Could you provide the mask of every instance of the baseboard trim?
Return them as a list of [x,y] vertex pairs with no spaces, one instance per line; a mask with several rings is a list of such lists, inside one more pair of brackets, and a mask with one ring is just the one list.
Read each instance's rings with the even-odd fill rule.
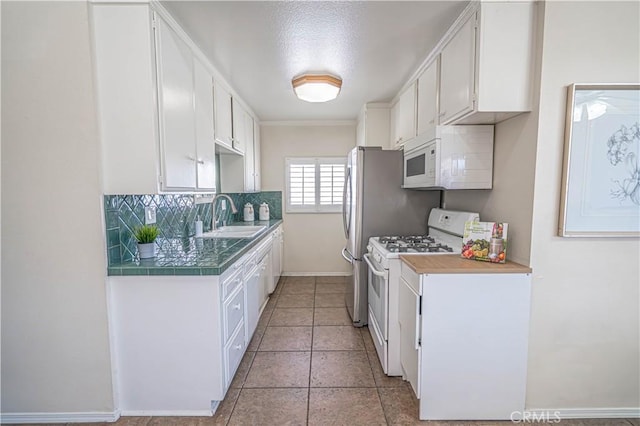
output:
[[282,276],[349,276],[350,274],[342,272],[284,272],[283,271]]
[[75,412],[53,413],[0,413],[0,423],[4,424],[45,423],[85,423],[108,422],[114,422],[118,420],[120,416],[119,412],[116,411],[112,412]]
[[211,417],[213,414],[212,410],[128,410],[126,411],[124,410],[120,413],[122,417],[134,416],[137,417],[146,417],[153,416],[162,417],[166,416],[185,417]]
[[[530,413],[532,419],[538,418],[547,418],[554,419],[558,418],[563,419],[587,419],[591,418],[595,419],[616,418],[640,418],[640,407],[636,408],[596,408],[574,409],[529,409],[525,410],[525,413]],[[521,423],[525,423],[524,419]]]

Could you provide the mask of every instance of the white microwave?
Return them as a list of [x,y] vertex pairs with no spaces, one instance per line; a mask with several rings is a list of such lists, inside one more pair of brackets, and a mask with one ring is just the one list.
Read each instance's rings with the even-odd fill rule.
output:
[[493,153],[494,125],[459,125],[457,126],[436,126],[426,133],[407,142],[404,147],[404,169],[403,188],[414,189],[492,189]]

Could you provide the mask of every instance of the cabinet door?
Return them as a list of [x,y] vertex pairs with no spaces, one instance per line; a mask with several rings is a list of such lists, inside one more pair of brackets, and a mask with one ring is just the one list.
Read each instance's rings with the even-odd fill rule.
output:
[[420,298],[404,279],[405,278],[401,278],[399,288],[399,314],[400,336],[400,358],[401,364],[405,377],[410,383],[418,399],[420,398],[419,374],[420,348],[419,341],[420,328],[419,326]]
[[245,125],[248,115],[242,106],[232,99],[232,128],[233,132],[232,139],[233,143],[232,145],[235,150],[244,154],[247,144],[246,125]]
[[254,149],[253,153],[254,159],[254,191],[261,191],[261,152],[260,135],[260,131],[259,126],[254,124]]
[[214,112],[215,122],[214,133],[216,142],[228,148],[232,148],[232,105],[231,94],[219,83],[214,81]]
[[[157,29],[157,63],[159,106],[160,138],[162,143],[164,187],[169,188],[195,188],[196,182],[196,170],[195,117],[193,95],[194,91],[193,74],[193,55],[190,49],[179,37],[162,19],[158,19]],[[151,161],[154,153],[149,153],[149,158],[145,161]]]
[[194,58],[194,83],[195,105],[196,140],[197,168],[197,189],[215,191],[215,153],[214,130],[213,93],[213,79],[205,67],[198,59]]
[[392,106],[390,113],[390,145],[389,145],[391,149],[397,149],[400,137],[399,130],[399,116],[400,112],[399,101]]
[[437,84],[439,59],[437,57],[422,74],[418,79],[417,94],[417,134],[420,135],[430,128],[438,124],[437,109],[438,104],[437,99]]
[[261,271],[259,266],[251,270],[245,282],[246,305],[245,314],[247,342],[250,341],[257,326],[260,307],[261,307],[260,298]]
[[441,54],[440,95],[440,124],[446,124],[474,109],[476,40],[475,15],[473,15],[462,27],[444,48]]
[[277,285],[281,275],[282,269],[282,236],[281,227],[279,227],[272,236],[272,249],[271,253],[272,259],[272,269],[273,279],[268,293],[272,293]]
[[414,83],[405,90],[400,97],[398,103],[399,107],[397,127],[397,132],[399,136],[399,144],[402,144],[416,136],[416,84]]
[[255,191],[255,171],[254,124],[253,118],[247,113],[245,113],[244,128],[245,142],[246,142],[244,151],[245,171],[245,191]]
[[273,280],[272,272],[271,255],[267,254],[263,259],[260,264],[260,273],[259,296],[259,310],[261,310],[263,305],[268,301],[270,291],[271,283]]

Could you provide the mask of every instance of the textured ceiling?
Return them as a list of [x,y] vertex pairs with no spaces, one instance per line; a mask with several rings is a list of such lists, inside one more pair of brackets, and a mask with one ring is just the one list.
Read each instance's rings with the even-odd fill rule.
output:
[[[331,2],[311,1],[162,1],[165,6],[237,92],[262,120],[353,120],[365,102],[389,101],[416,69],[469,1],[445,1],[335,1]],[[328,72],[343,78],[342,91],[337,99],[323,104],[311,104],[300,101],[295,97],[291,85],[291,78],[306,72]]]

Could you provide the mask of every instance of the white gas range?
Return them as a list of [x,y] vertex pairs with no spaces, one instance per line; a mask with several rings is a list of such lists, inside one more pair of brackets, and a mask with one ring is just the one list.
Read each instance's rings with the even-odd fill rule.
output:
[[399,306],[400,254],[422,255],[459,254],[462,248],[464,225],[466,221],[479,221],[479,213],[454,211],[434,208],[430,212],[428,222],[428,236],[387,236],[373,237],[369,239],[368,250],[364,257],[369,267],[368,280],[368,322],[370,331],[385,374],[392,376],[402,376],[402,370],[400,359],[400,333],[398,319]]

